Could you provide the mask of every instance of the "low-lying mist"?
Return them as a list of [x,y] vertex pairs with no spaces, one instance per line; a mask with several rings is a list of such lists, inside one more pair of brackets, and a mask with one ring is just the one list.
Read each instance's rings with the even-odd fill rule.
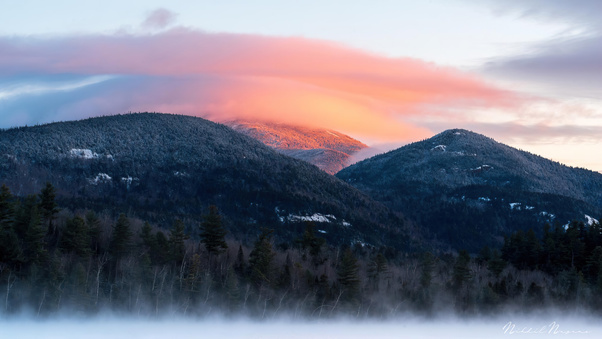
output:
[[42,319],[29,316],[16,316],[8,318],[0,318],[0,338],[21,338],[72,339],[78,338],[101,339],[142,338],[151,339],[176,338],[180,339],[193,338],[292,338],[313,339],[326,338],[331,339],[378,338],[502,338],[507,336],[534,337],[559,336],[573,338],[599,338],[602,333],[602,323],[600,319],[587,314],[554,312],[539,315],[509,314],[493,317],[477,317],[460,318],[453,316],[439,316],[432,318],[424,318],[409,314],[398,318],[381,321],[372,319],[340,318],[335,320],[321,321],[296,320],[281,318],[263,321],[257,321],[244,318],[210,317],[199,318],[183,317],[145,318],[137,317],[121,317],[115,314],[91,317],[79,317],[66,315]]

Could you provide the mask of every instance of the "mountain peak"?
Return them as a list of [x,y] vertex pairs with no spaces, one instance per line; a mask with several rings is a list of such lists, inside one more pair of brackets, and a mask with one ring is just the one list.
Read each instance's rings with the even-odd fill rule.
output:
[[[344,169],[337,176],[386,204],[393,209],[424,222],[423,226],[429,228],[447,225],[454,229],[454,234],[444,235],[458,244],[469,247],[477,244],[475,235],[487,228],[486,224],[495,225],[496,229],[486,231],[494,233],[504,230],[514,230],[518,227],[528,228],[554,221],[546,216],[553,215],[563,222],[589,214],[598,215],[602,210],[602,175],[595,172],[568,167],[536,155],[507,146],[483,135],[462,129],[450,129],[429,138],[365,160]],[[512,206],[526,205],[522,216],[516,216]],[[475,239],[472,245],[465,239]],[[509,215],[508,219],[503,218],[505,214]],[[457,225],[463,225],[460,231]]]
[[282,153],[313,164],[331,174],[336,173],[348,164],[350,156],[360,150],[369,146],[344,134],[333,130],[293,125],[281,123],[237,120],[224,123],[236,131],[258,140]]

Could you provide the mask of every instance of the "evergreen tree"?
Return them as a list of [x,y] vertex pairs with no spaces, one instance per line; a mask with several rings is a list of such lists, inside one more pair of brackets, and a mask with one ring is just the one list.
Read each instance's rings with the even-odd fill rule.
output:
[[272,236],[273,230],[262,228],[262,231],[255,243],[253,249],[250,254],[249,261],[250,277],[255,284],[260,285],[271,282],[272,261],[275,254],[272,248]]
[[88,231],[90,243],[90,248],[92,253],[100,254],[101,250],[100,245],[100,237],[102,232],[101,225],[100,221],[97,215],[93,211],[89,211],[91,212],[86,213],[86,226]]
[[41,190],[40,199],[40,209],[41,207],[43,217],[48,227],[48,232],[53,235],[56,234],[56,230],[54,226],[53,221],[54,217],[59,211],[57,203],[55,201],[56,194],[55,189],[51,183],[47,182],[45,187]]
[[470,260],[470,256],[466,250],[460,250],[459,254],[453,267],[452,281],[452,285],[455,290],[458,291],[466,284],[471,277],[471,271],[469,267]]
[[225,236],[227,232],[223,227],[221,217],[216,206],[212,205],[209,208],[209,214],[203,216],[203,220],[200,225],[201,234],[200,232],[201,240],[209,254],[218,254],[228,247],[225,241]]
[[452,278],[452,288],[456,298],[456,308],[461,311],[466,311],[470,304],[470,292],[468,283],[472,276],[469,266],[470,260],[470,256],[466,250],[461,250],[457,258],[453,267]]
[[305,222],[306,227],[303,236],[300,241],[301,246],[303,250],[309,249],[309,254],[310,254],[315,265],[320,264],[320,260],[319,256],[321,252],[322,247],[325,243],[325,239],[315,236],[315,224],[312,222]]
[[497,279],[500,275],[507,265],[506,261],[503,260],[499,251],[495,249],[492,253],[491,259],[487,262],[487,266],[488,270],[494,274]]
[[185,228],[184,224],[180,219],[176,219],[170,231],[169,245],[170,257],[172,261],[179,265],[184,259],[186,250],[185,246],[185,242],[189,237],[185,233]]
[[74,218],[67,221],[61,240],[61,248],[66,252],[73,252],[83,258],[90,256],[90,240],[88,228],[83,218],[79,216],[75,216]]
[[234,264],[234,269],[235,271],[238,275],[240,277],[244,276],[244,274],[246,270],[246,264],[242,247],[242,245],[239,245],[239,247],[236,260]]
[[239,283],[237,275],[231,267],[227,270],[226,283],[226,294],[228,299],[228,303],[231,310],[235,310],[238,305],[240,298],[240,290]]
[[5,184],[0,187],[0,228],[12,224],[14,216],[14,206],[13,197],[9,189]]
[[42,224],[39,212],[38,211],[37,206],[34,205],[30,211],[30,217],[29,224],[26,231],[24,244],[25,250],[25,259],[26,263],[30,263],[41,264],[45,262],[47,258],[46,244],[45,239],[46,231]]
[[338,280],[344,293],[345,299],[349,301],[354,301],[358,297],[360,281],[359,276],[359,267],[357,259],[350,248],[346,248],[343,253],[337,270]]
[[13,223],[14,221],[14,207],[13,198],[7,186],[3,185],[0,189],[0,264],[4,263],[11,267],[15,267],[20,259],[21,251],[17,234],[14,229]]
[[382,253],[378,253],[375,258],[375,259],[371,261],[368,270],[368,276],[372,281],[375,289],[378,290],[379,281],[382,276],[388,272],[388,267],[386,259]]
[[420,284],[423,289],[428,289],[431,284],[433,272],[435,261],[434,255],[430,252],[425,252],[422,256],[420,264],[421,270],[420,280]]
[[170,254],[169,245],[169,241],[165,235],[162,231],[157,231],[155,235],[155,243],[154,241],[155,246],[152,251],[152,255],[151,255],[154,264],[166,264],[169,260],[169,252]]
[[130,227],[130,223],[128,219],[124,214],[120,214],[118,220],[113,229],[113,233],[110,240],[109,247],[109,252],[113,258],[117,260],[122,258],[130,252],[130,245],[132,234]]

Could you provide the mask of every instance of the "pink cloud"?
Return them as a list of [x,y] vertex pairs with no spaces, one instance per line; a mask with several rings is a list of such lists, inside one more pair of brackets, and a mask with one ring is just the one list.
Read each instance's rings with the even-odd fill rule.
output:
[[[25,38],[0,38],[0,76],[16,77],[22,74],[70,74],[89,75],[108,74],[135,77],[149,77],[157,80],[149,84],[126,88],[119,105],[107,104],[119,111],[138,110],[164,111],[210,117],[217,120],[238,118],[270,120],[330,128],[383,141],[410,140],[426,136],[431,132],[403,121],[405,117],[425,113],[425,107],[438,107],[467,108],[511,105],[518,100],[514,94],[494,87],[473,75],[410,58],[388,58],[329,42],[298,38],[286,38],[229,34],[211,34],[183,29],[174,29],[163,33],[152,35],[83,36],[49,39]],[[106,96],[104,100],[115,100],[115,96]]]

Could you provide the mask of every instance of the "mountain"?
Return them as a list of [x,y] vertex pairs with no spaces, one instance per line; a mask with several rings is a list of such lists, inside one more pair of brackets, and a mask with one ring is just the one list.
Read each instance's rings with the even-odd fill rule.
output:
[[367,159],[340,171],[337,176],[395,210],[404,214],[418,225],[430,230],[440,242],[459,248],[477,251],[484,245],[499,245],[504,234],[522,229],[534,228],[540,234],[544,223],[564,225],[573,219],[587,220],[588,216],[600,216],[602,212],[602,174],[583,169],[569,167],[497,142],[490,138],[463,129],[453,129],[441,133],[429,139],[411,144],[378,156]]
[[252,241],[260,227],[273,228],[278,239],[289,242],[301,235],[307,220],[315,220],[322,235],[334,244],[358,242],[402,248],[408,244],[403,217],[389,212],[387,208],[342,181],[307,163],[281,154],[253,139],[224,126],[196,117],[161,114],[141,113],[96,118],[0,131],[0,184],[6,184],[18,197],[38,193],[47,181],[56,186],[58,204],[71,209],[89,209],[116,214],[122,212],[169,228],[175,218],[182,218],[190,229],[196,229],[201,216],[211,203],[218,206],[233,236]]
[[346,135],[332,130],[304,127],[292,125],[266,122],[251,122],[238,120],[225,123],[235,130],[256,139],[286,155],[314,164],[328,173],[334,174],[349,164],[350,156],[363,149],[368,147],[364,144]]

